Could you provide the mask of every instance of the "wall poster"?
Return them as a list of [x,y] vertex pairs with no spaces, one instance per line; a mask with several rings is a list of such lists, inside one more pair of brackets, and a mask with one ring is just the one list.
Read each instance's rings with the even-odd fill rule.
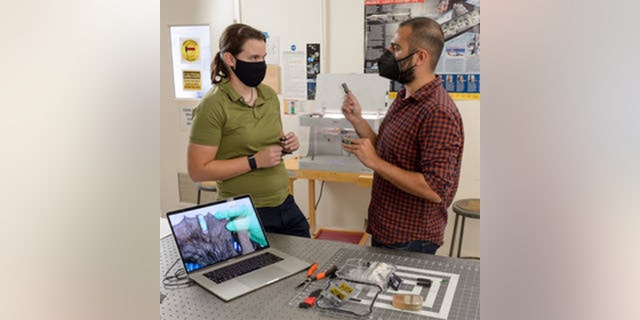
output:
[[316,80],[317,76],[320,72],[320,44],[316,43],[306,43],[307,68],[307,100],[315,100],[316,90]]
[[171,45],[173,74],[174,80],[174,93],[176,99],[200,99],[211,88],[210,71],[211,56],[210,39],[210,32],[208,24],[198,26],[170,26]]
[[[463,100],[479,100],[480,96],[480,0],[365,0],[365,54],[364,73],[377,73],[377,58],[381,56],[389,45],[390,41],[401,22],[410,18],[422,16],[434,19],[441,25],[445,38],[445,45],[435,72],[441,75],[443,85],[454,99]],[[399,91],[403,86],[399,83],[392,81],[390,87],[390,98],[394,97],[393,93]]]

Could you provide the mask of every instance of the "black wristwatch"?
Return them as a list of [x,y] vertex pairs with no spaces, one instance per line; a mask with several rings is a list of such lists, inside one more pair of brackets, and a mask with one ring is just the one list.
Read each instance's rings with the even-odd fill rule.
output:
[[248,156],[248,160],[251,170],[253,170],[257,169],[257,164],[255,159],[255,155],[250,155],[252,156]]

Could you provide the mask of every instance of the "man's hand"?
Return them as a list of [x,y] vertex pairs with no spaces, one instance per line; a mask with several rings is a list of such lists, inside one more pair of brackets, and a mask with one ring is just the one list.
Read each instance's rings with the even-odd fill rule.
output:
[[376,170],[376,166],[383,160],[379,158],[370,140],[365,138],[358,139],[348,139],[352,142],[349,144],[342,143],[343,149],[347,152],[353,154],[367,167],[371,169]]
[[345,117],[350,123],[354,124],[363,120],[362,115],[362,110],[360,105],[356,97],[349,91],[344,97],[343,102],[341,109]]
[[244,230],[248,231],[249,237],[251,240],[262,246],[266,246],[267,242],[256,216],[247,206],[240,206],[242,207],[233,208],[226,210],[222,210],[215,213],[214,217],[219,220],[227,219],[231,220],[226,224],[225,228],[229,231],[236,232],[240,230]]

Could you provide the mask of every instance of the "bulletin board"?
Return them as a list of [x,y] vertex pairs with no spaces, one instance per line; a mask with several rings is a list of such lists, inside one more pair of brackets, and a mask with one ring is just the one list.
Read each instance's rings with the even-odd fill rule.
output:
[[[480,100],[480,0],[365,0],[365,44],[366,50],[364,68],[364,73],[378,73],[377,60],[386,50],[400,23],[414,17],[427,17],[435,20],[441,25],[444,36],[445,44],[436,69],[435,73],[441,75],[442,85],[455,100]],[[398,82],[391,81],[391,99],[404,86]]]
[[176,99],[200,99],[211,88],[210,73],[211,54],[209,25],[193,25],[189,26],[170,26],[172,62],[174,85],[174,95]]

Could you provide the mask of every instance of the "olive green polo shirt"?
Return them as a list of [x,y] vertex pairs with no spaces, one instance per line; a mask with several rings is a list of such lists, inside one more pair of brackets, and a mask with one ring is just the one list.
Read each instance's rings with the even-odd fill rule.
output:
[[[280,102],[274,90],[267,85],[261,84],[257,87],[258,97],[253,107],[246,104],[244,100],[233,88],[228,81],[223,81],[209,91],[194,111],[190,137],[190,142],[195,144],[218,147],[216,160],[225,160],[248,156],[254,154],[268,146],[278,144],[282,131],[282,124],[280,116]],[[278,166],[267,168],[259,168],[229,179],[217,182],[218,198],[226,198],[244,194],[251,194],[256,207],[273,207],[282,204],[289,193],[288,186],[288,174],[282,161]]]

